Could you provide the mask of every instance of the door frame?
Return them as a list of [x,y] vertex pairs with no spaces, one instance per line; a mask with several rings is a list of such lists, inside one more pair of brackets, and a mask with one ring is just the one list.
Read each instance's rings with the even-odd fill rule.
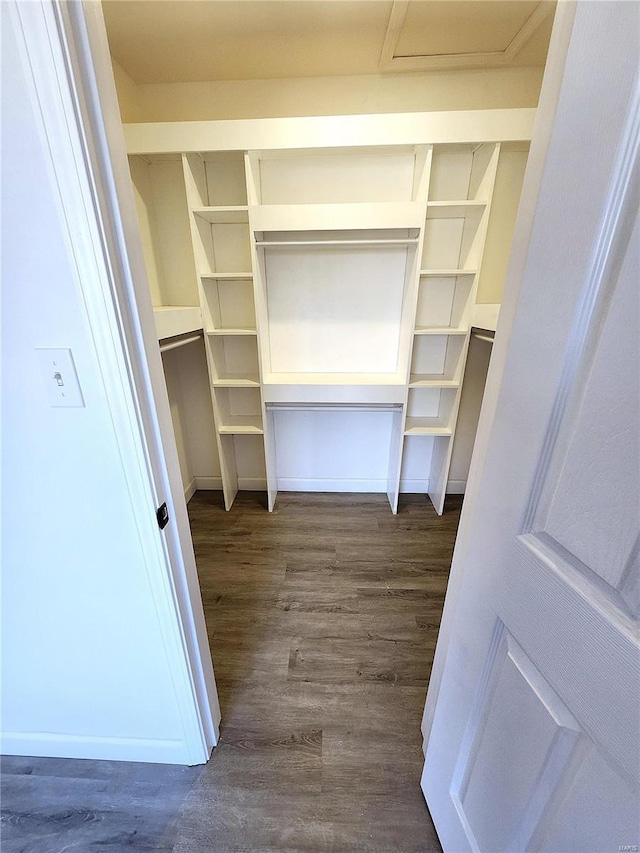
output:
[[[61,216],[98,359],[147,569],[147,575],[161,630],[183,725],[186,764],[206,763],[219,737],[220,713],[178,457],[135,210],[123,132],[100,3],[39,0],[30,3],[12,2],[9,9],[33,97],[34,112],[49,160],[52,183],[58,196]],[[159,535],[155,509],[166,501],[171,521]],[[160,756],[145,760],[164,761]]]
[[498,323],[487,376],[460,521],[456,538],[451,570],[422,721],[423,749],[425,756],[441,685],[460,592],[465,583],[467,551],[475,513],[482,499],[481,489],[487,449],[490,441],[516,313],[543,176],[556,116],[566,59],[572,36],[577,0],[561,0],[557,6],[520,200]]

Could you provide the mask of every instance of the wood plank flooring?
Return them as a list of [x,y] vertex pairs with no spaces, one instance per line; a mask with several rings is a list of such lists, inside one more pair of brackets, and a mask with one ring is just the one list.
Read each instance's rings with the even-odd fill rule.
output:
[[280,494],[274,514],[264,512],[262,495],[239,493],[231,513],[225,513],[218,494],[199,492],[189,506],[204,603],[222,711],[221,741],[186,804],[178,829],[176,853],[203,851],[370,851],[376,853],[441,850],[418,784],[423,762],[420,725],[462,499],[449,498],[445,515],[439,518],[425,497],[406,498],[397,517],[391,515],[385,495]]
[[6,758],[2,760],[2,853],[61,853],[67,851],[175,850],[179,853],[297,851],[396,853],[440,850],[419,786],[422,763],[420,722],[462,499],[448,498],[446,514],[439,519],[425,497],[406,497],[394,518],[383,495],[280,494],[275,514],[264,511],[262,494],[240,493],[232,511],[225,514],[219,492],[199,492],[188,504],[223,717],[221,740],[207,766],[194,768],[74,760]]

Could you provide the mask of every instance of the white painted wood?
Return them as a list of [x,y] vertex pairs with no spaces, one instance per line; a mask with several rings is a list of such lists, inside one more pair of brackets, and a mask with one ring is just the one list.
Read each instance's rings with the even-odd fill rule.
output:
[[157,337],[159,341],[168,338],[203,329],[202,315],[199,307],[181,306],[162,306],[153,308]]
[[531,140],[535,116],[535,109],[486,110],[317,117],[130,124],[124,126],[128,152],[134,154],[159,153],[245,151],[355,147],[436,144]]
[[[75,436],[76,449],[92,446],[108,422],[110,435],[102,462],[109,465],[109,453],[116,451],[104,494],[122,535],[113,539],[123,556],[112,559],[109,589],[100,589],[101,562],[92,543],[96,572],[64,575],[84,552],[77,546],[92,528],[80,518],[57,518],[60,525],[47,541],[47,572],[56,567],[55,542],[65,528],[73,534],[75,551],[59,552],[59,599],[56,603],[47,586],[46,614],[56,614],[46,638],[52,669],[42,648],[38,654],[20,624],[20,678],[29,680],[29,700],[15,693],[9,670],[17,661],[4,656],[3,752],[77,757],[196,763],[205,762],[215,741],[219,716],[208,645],[199,645],[204,627],[175,446],[173,441],[147,282],[142,319],[133,308],[136,275],[144,276],[141,246],[130,243],[135,211],[100,9],[54,3],[5,4],[14,61],[14,100],[26,107],[12,127],[11,139],[30,145],[32,174],[42,178],[37,190],[44,215],[38,243],[45,245],[57,228],[49,260],[54,278],[53,256],[64,285],[49,315],[40,318],[41,330],[73,337],[80,375],[88,376],[85,430],[90,418],[94,434],[89,440],[69,421],[60,432],[54,456],[60,469],[53,473],[62,506],[74,506],[71,493],[65,497],[61,464],[70,476],[78,454],[63,456],[63,444]],[[79,693],[68,674],[58,679],[54,659],[65,665],[72,655],[83,674]],[[171,522],[161,535],[154,517],[159,496],[169,503]],[[56,686],[49,695],[33,693],[53,678]],[[35,581],[30,589],[30,611],[36,617]],[[22,554],[23,568],[35,569],[37,561]],[[31,310],[31,334],[38,331],[38,313]],[[78,606],[77,594],[92,607]],[[29,658],[38,665],[31,678]],[[58,264],[61,256],[68,260],[66,270]],[[6,640],[11,626],[3,619]],[[126,576],[134,583],[127,595]],[[5,579],[4,601],[10,591]]]
[[256,206],[253,212],[252,226],[255,231],[299,231],[338,230],[405,229],[422,227],[422,205],[417,202],[379,202],[377,203],[359,203],[285,204]]
[[500,303],[492,303],[488,304],[476,304],[474,308],[472,320],[472,326],[477,328],[495,332],[497,328],[500,310]]
[[[640,567],[637,556],[639,495],[637,426],[640,415],[637,288],[640,98],[637,81],[639,9],[633,4],[582,4],[559,7],[541,99],[540,124],[533,141],[508,281],[496,339],[423,726],[427,744],[422,786],[445,851],[484,850],[596,851],[633,848],[638,838],[640,659],[637,624]],[[577,134],[589,136],[589,149],[575,146]],[[574,93],[589,90],[588,100]]]
[[[460,387],[498,155],[495,139],[520,139],[525,114],[513,110],[511,132],[507,113],[484,114],[452,114],[446,137],[438,136],[439,116],[423,116],[421,121],[433,121],[436,138],[453,144],[417,144],[414,139],[387,141],[381,123],[341,118],[341,144],[317,135],[311,147],[305,134],[315,123],[280,121],[254,124],[268,134],[276,128],[291,135],[286,140],[243,153],[182,145],[186,191],[192,212],[191,228],[206,335],[214,411],[222,427],[269,431],[272,421],[264,408],[267,403],[300,402],[332,403],[403,402],[405,409],[388,450],[387,490],[393,512],[397,509],[404,434],[450,436],[455,428],[458,396],[443,394],[443,410],[429,415],[411,415],[411,425],[405,424],[410,396],[413,405],[426,389]],[[221,423],[223,395],[215,389],[253,388],[261,381],[261,423]],[[445,441],[434,444],[432,484],[439,484],[435,505],[442,509],[452,444]],[[238,481],[229,457],[236,445],[221,444],[219,426],[216,441],[230,479],[226,502],[230,507]],[[267,474],[270,508],[275,500],[275,442],[266,434]],[[486,118],[496,128],[490,144],[481,144]],[[252,138],[247,122],[238,123],[246,135],[238,148],[246,151]],[[163,151],[164,128],[157,127],[155,150]],[[234,130],[226,123],[210,123],[211,132]],[[461,138],[458,132],[470,122],[476,130]],[[362,135],[359,142],[344,136],[355,129]],[[405,480],[429,480],[422,472],[417,478],[405,473]],[[164,162],[159,154],[144,160]],[[325,131],[335,123],[323,120]]]

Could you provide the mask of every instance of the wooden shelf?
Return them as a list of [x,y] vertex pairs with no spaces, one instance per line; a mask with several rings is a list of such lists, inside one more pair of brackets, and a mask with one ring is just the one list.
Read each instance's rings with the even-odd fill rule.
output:
[[480,213],[487,207],[487,202],[483,201],[475,201],[464,200],[460,201],[432,201],[427,203],[427,219],[446,218],[462,218],[474,213]]
[[200,307],[190,306],[161,306],[153,308],[157,336],[158,340],[162,340],[195,331],[200,331],[203,327],[202,316]]
[[458,388],[461,382],[457,379],[447,378],[441,374],[411,374],[409,385],[410,388],[430,387],[437,388]]
[[248,416],[234,416],[232,424],[223,424],[218,427],[218,431],[220,435],[263,435],[263,429],[261,417]]
[[404,432],[405,436],[419,435],[448,436],[452,436],[452,427],[449,425],[443,425],[438,418],[427,418],[407,417]]
[[417,229],[422,226],[424,204],[417,202],[379,202],[375,203],[339,203],[258,205],[251,208],[252,229],[257,232],[274,232],[309,231]]
[[246,377],[237,375],[227,374],[226,375],[220,376],[216,379],[212,380],[212,385],[215,387],[243,388],[247,387],[256,388],[260,387],[259,376]]
[[209,336],[257,336],[257,329],[253,328],[223,328],[221,329],[206,330],[206,334]]
[[429,326],[424,326],[422,327],[416,327],[413,334],[418,335],[445,336],[464,336],[469,332],[468,328],[462,327],[451,327]]
[[200,278],[203,280],[211,280],[224,281],[231,280],[244,281],[253,279],[253,274],[250,272],[210,272],[208,273],[200,273]]
[[434,277],[440,277],[444,278],[453,277],[472,276],[476,275],[477,270],[473,269],[422,269],[419,274],[421,278]]
[[194,208],[193,213],[200,218],[212,224],[237,224],[248,223],[248,206],[215,206]]

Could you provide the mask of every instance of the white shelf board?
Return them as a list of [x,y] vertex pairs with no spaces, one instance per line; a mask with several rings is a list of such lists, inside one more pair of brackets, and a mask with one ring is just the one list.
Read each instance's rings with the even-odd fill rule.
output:
[[234,387],[238,388],[247,387],[260,387],[259,376],[250,376],[252,377],[229,374],[225,374],[212,381],[213,387]]
[[160,306],[153,309],[157,336],[158,340],[162,340],[195,331],[203,330],[203,322],[200,308],[193,306]]
[[428,202],[427,207],[427,219],[444,218],[463,218],[472,213],[480,213],[487,205],[487,201],[471,201],[463,200],[461,201],[436,201]]
[[216,280],[220,281],[233,280],[252,280],[254,275],[250,272],[209,272],[205,273],[200,273],[200,278],[203,280]]
[[233,416],[233,423],[220,425],[218,429],[219,434],[224,435],[263,435],[262,419],[258,416]]
[[497,328],[500,310],[500,302],[493,304],[476,304],[474,307],[472,326],[477,328],[495,332]]
[[464,327],[442,327],[425,326],[421,327],[416,327],[413,334],[417,335],[446,336],[462,336],[468,334],[468,329]]
[[432,277],[440,277],[444,278],[453,277],[472,276],[476,275],[477,271],[476,269],[422,269],[419,274],[421,278]]
[[460,383],[458,379],[447,378],[441,374],[417,374],[413,373],[410,378],[409,387],[411,388],[428,387],[455,388],[459,387]]
[[348,247],[358,248],[359,247],[387,247],[417,245],[418,238],[403,238],[393,239],[381,238],[379,239],[361,239],[325,240],[321,239],[315,240],[278,241],[260,240],[255,243],[256,246],[265,248],[274,247],[286,248],[307,247],[321,248]]
[[399,202],[379,203],[346,203],[258,205],[251,208],[252,229],[259,232],[290,231],[357,230],[380,230],[420,228],[422,224],[424,205],[418,202]]
[[406,388],[404,375],[390,374],[283,373],[270,373],[263,378],[262,395],[265,402],[275,403],[360,404],[400,404],[405,402]]
[[536,112],[535,108],[426,112],[254,119],[124,124],[127,153],[132,154],[220,151],[291,149],[365,146],[420,145],[427,141],[434,144],[465,143],[473,139],[476,143],[489,142],[526,141],[531,140]]
[[419,435],[448,436],[452,436],[452,427],[448,425],[444,425],[436,418],[427,418],[407,417],[404,432],[404,436]]
[[404,385],[404,376],[400,374],[346,373],[292,373],[269,373],[264,378],[264,384],[317,385],[367,385],[371,386],[386,385]]
[[193,213],[200,218],[212,224],[229,224],[248,223],[248,206],[217,206],[194,208]]
[[223,328],[221,329],[211,329],[205,331],[208,336],[257,336],[257,329],[253,328]]

